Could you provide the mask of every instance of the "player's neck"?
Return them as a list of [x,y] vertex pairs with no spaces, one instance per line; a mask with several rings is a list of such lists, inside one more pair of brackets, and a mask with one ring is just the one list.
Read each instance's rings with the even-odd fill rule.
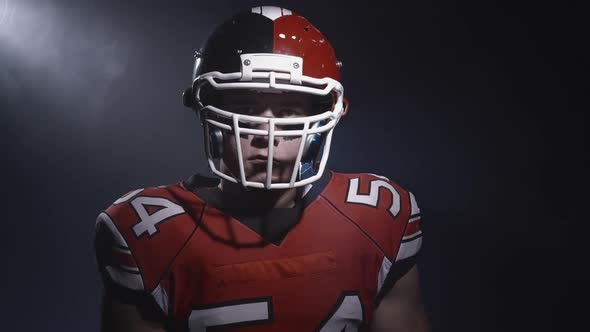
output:
[[241,210],[264,212],[274,208],[290,208],[294,206],[297,198],[298,192],[297,188],[272,190],[260,189],[245,189],[241,184],[237,184],[223,179],[220,184],[220,188],[223,194],[224,203],[230,205],[229,207]]

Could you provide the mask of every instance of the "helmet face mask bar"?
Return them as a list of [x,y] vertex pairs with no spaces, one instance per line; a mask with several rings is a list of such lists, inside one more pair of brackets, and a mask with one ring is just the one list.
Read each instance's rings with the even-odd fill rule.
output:
[[[209,167],[215,175],[225,180],[242,185],[247,188],[284,189],[304,186],[318,180],[324,172],[329,154],[333,131],[341,116],[346,113],[343,87],[332,72],[324,76],[306,75],[305,57],[277,52],[243,52],[241,49],[234,53],[231,72],[224,68],[219,69],[212,65],[202,70],[203,62],[207,62],[207,48],[204,53],[197,53],[193,73],[193,79],[189,97],[185,96],[185,105],[190,104],[198,113],[204,128],[204,144]],[[224,90],[250,90],[254,93],[259,92],[275,93],[296,92],[331,100],[331,108],[326,110],[312,110],[320,113],[294,117],[265,117],[231,112],[215,105],[205,96],[212,93],[223,94]],[[245,171],[242,137],[261,137],[268,142],[267,147],[266,176],[264,181],[250,181]],[[274,142],[278,137],[287,140],[300,139],[289,180],[285,182],[272,182],[275,149],[281,149],[282,145],[275,146]],[[224,157],[223,140],[234,139],[237,166],[228,173],[223,173],[219,166]],[[292,16],[296,23],[305,22],[304,31],[310,30],[310,24],[300,16]],[[341,66],[334,61],[331,66],[320,65],[332,69]],[[310,58],[311,66],[319,67],[315,60]],[[328,61],[334,60],[333,51],[330,45],[329,50],[332,56]],[[310,168],[314,171],[309,176],[305,175]],[[324,53],[327,45],[321,45]]]

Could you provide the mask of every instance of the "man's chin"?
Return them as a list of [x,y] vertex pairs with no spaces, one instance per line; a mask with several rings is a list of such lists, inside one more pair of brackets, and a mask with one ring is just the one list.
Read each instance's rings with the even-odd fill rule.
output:
[[[267,179],[266,172],[259,172],[254,174],[253,174],[246,177],[247,181],[265,183]],[[290,181],[290,178],[283,176],[282,178],[281,176],[277,174],[273,174],[271,179],[272,183],[285,183]]]

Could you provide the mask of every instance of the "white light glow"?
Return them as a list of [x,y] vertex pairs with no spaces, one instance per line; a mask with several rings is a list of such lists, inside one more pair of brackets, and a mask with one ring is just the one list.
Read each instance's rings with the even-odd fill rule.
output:
[[0,88],[14,96],[22,96],[32,89],[51,100],[57,101],[70,99],[74,96],[85,99],[89,109],[96,109],[103,106],[112,86],[113,81],[123,76],[127,69],[129,54],[128,47],[120,41],[113,25],[107,18],[98,15],[92,16],[90,10],[83,6],[73,7],[48,1],[32,0],[0,0],[0,55],[2,62],[0,69]]

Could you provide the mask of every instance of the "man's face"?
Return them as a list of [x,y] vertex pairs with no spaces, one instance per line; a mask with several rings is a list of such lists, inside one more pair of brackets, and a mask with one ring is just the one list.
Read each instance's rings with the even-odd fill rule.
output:
[[[272,118],[288,118],[308,116],[313,114],[312,97],[304,93],[290,92],[277,93],[257,92],[246,90],[229,90],[223,92],[221,99],[221,109],[235,113]],[[269,143],[268,136],[242,134],[239,141],[241,145],[245,176],[248,181],[262,182],[266,180],[268,148]],[[274,137],[273,143],[273,160],[272,183],[289,182],[294,167],[301,142],[301,137],[295,136],[288,137],[284,136]],[[224,154],[223,161],[229,170],[238,178],[240,173],[239,169],[237,147],[235,137],[232,132],[224,132]],[[270,129],[268,124],[262,124],[242,123],[239,127],[266,130]],[[276,125],[274,130],[302,129],[303,125]]]

